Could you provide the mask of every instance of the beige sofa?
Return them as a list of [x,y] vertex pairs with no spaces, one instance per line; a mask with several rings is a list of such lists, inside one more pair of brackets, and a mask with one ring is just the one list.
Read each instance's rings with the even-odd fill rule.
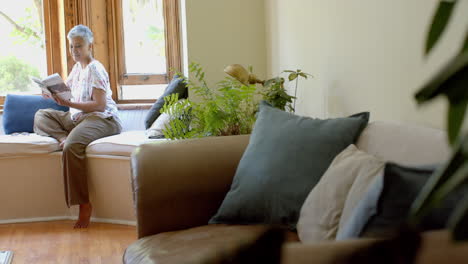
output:
[[[0,210],[0,224],[8,223],[70,219],[75,219],[77,215],[77,208],[67,208],[64,198],[63,179],[61,173],[61,153],[58,149],[58,144],[56,140],[51,138],[38,136],[33,134],[25,135],[0,135],[0,178],[1,182],[0,201],[2,201],[2,210]],[[144,129],[139,131],[128,131],[116,136],[108,137],[92,142],[87,149],[87,160],[89,175],[90,198],[94,208],[92,217],[92,221],[126,224],[135,225],[135,219],[131,193],[130,172],[130,155],[137,146],[149,141],[159,141],[147,139]]]
[[[239,242],[248,240],[264,231],[265,226],[207,225],[209,219],[214,215],[230,187],[236,168],[249,141],[249,136],[230,136],[140,145],[132,156],[132,185],[137,217],[137,227],[139,240],[128,247],[124,255],[124,263],[130,264],[157,263],[197,263],[217,252],[227,252]],[[359,148],[385,160],[407,165],[418,165],[444,162],[448,158],[450,151],[446,143],[446,135],[442,130],[383,122],[371,122],[363,132],[356,144]],[[346,254],[373,242],[366,240],[336,242],[331,240],[313,244],[299,243],[297,234],[289,232],[287,236],[288,240],[283,249],[283,263],[333,263],[340,254]],[[447,231],[424,234],[423,250],[418,256],[417,263],[439,263],[442,259],[450,260],[446,263],[468,263],[468,247],[465,243],[457,246],[450,245]]]

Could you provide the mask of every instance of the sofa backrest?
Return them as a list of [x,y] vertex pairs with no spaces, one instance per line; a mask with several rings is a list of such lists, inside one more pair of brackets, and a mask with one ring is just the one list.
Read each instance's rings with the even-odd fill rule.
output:
[[413,166],[433,164],[441,164],[449,158],[451,151],[448,143],[446,134],[444,131],[432,128],[403,124],[394,123],[385,121],[376,121],[370,123],[362,133],[357,143],[357,147],[382,159],[404,165]]

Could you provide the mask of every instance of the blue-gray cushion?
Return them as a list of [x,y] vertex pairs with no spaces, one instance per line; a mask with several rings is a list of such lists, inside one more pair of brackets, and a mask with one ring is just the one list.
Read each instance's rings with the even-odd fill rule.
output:
[[[411,206],[424,185],[437,168],[437,166],[428,166],[415,168],[400,166],[393,163],[387,163],[384,169],[384,173],[376,177],[371,184],[363,198],[359,203],[342,230],[339,230],[336,239],[341,240],[352,239],[360,237],[382,237],[393,234],[408,218]],[[463,186],[454,191],[439,207],[435,209],[423,219],[419,227],[423,231],[441,229],[445,227],[449,216],[455,207],[457,201],[461,199],[468,191],[467,186]]]
[[145,118],[145,126],[148,130],[154,122],[159,116],[161,114],[160,111],[164,105],[165,102],[164,98],[169,95],[177,93],[179,99],[183,99],[188,98],[188,89],[184,79],[175,74],[172,80],[166,88],[163,94],[157,100],[152,106],[148,112]]
[[263,102],[260,106],[260,111],[247,148],[239,164],[231,187],[216,215],[210,220],[211,224],[219,223],[230,224],[275,224],[282,225],[295,229],[302,204],[311,190],[318,182],[336,155],[356,141],[362,131],[366,127],[369,117],[369,112],[362,113],[346,118],[327,119],[323,120],[299,116],[276,109]]
[[24,132],[33,133],[34,117],[36,112],[40,109],[45,109],[49,108],[64,111],[68,111],[69,107],[60,106],[51,99],[46,99],[38,95],[20,95],[8,94],[5,99],[3,119],[3,125],[5,133],[9,134],[17,132]]

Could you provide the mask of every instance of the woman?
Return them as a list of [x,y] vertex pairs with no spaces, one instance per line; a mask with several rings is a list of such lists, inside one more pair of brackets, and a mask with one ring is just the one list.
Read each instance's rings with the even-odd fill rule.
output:
[[85,158],[85,150],[87,145],[96,139],[121,133],[121,123],[118,117],[116,103],[112,100],[108,74],[103,65],[92,57],[93,34],[87,26],[77,25],[67,34],[71,56],[76,63],[66,81],[66,85],[71,89],[73,97],[70,101],[54,96],[54,100],[60,105],[71,107],[69,113],[50,109],[40,110],[35,115],[34,129],[35,133],[56,138],[63,149],[62,160],[66,203],[68,207],[79,204],[79,217],[74,228],[86,228],[89,224],[92,211],[92,206],[89,200],[87,180],[87,172]]

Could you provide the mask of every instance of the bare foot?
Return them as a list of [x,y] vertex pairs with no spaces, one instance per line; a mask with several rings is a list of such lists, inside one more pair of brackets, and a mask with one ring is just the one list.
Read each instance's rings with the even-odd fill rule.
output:
[[67,138],[68,137],[64,137],[64,138],[59,139],[59,148],[62,149],[63,149],[63,147]]
[[79,217],[74,227],[75,229],[80,228],[86,228],[89,226],[92,209],[91,203],[87,203],[85,204],[80,204],[79,207]]

